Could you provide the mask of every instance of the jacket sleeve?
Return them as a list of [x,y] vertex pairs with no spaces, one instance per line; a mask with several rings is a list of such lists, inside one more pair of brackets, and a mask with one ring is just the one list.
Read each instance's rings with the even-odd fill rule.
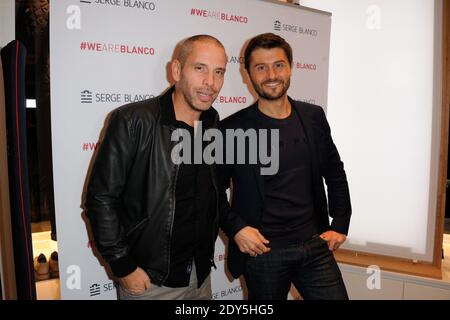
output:
[[134,145],[129,122],[118,109],[111,114],[110,122],[100,146],[93,166],[88,185],[85,205],[97,248],[102,256],[109,264],[114,275],[118,277],[124,277],[136,269],[137,265],[130,252],[125,236],[125,231],[120,221],[120,216],[125,214],[121,195],[124,189],[128,172],[134,156]]
[[349,227],[351,214],[352,210],[351,207],[349,189],[343,162],[341,160],[337,149],[331,137],[331,131],[323,109],[319,107],[320,111],[320,121],[322,129],[324,132],[323,140],[321,141],[324,145],[322,150],[324,159],[324,163],[321,166],[321,172],[327,186],[328,204],[329,215],[333,218],[331,225],[331,230],[347,235]]
[[227,198],[226,191],[230,186],[230,179],[228,175],[231,165],[221,165],[218,166],[220,185],[220,209],[220,226],[230,240],[233,240],[234,236],[243,228],[247,226],[247,225],[243,219],[231,209],[230,205]]
[[219,127],[221,131],[224,138],[223,151],[223,164],[217,165],[218,171],[219,182],[220,204],[220,226],[230,240],[233,240],[234,236],[238,232],[243,228],[247,226],[244,220],[235,212],[231,208],[226,195],[226,190],[230,188],[231,192],[230,184],[233,172],[233,164],[226,164],[226,138],[225,129],[221,123]]

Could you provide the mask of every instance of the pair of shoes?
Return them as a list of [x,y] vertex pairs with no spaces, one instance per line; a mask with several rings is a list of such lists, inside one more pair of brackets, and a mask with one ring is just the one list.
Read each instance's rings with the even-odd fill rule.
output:
[[42,253],[38,256],[34,258],[34,263],[35,277],[36,281],[46,280],[50,278],[49,265],[46,256]]
[[52,278],[57,278],[59,277],[58,254],[55,250],[50,256],[49,260],[47,262],[47,258],[42,252],[39,256],[35,257],[34,262],[35,277],[36,281],[46,280]]
[[50,256],[49,263],[50,274],[51,278],[59,278],[59,271],[58,258],[58,254],[55,250]]

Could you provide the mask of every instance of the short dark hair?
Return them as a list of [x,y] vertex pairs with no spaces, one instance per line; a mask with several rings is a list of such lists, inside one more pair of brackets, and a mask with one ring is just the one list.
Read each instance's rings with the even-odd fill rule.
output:
[[279,48],[283,49],[288,60],[290,65],[292,65],[293,58],[292,53],[292,49],[290,45],[281,37],[275,34],[271,33],[265,33],[256,36],[250,40],[245,50],[244,57],[245,70],[249,71],[250,58],[253,51],[261,48],[264,49],[268,49]]
[[178,51],[176,54],[176,58],[181,62],[182,66],[186,60],[187,57],[191,52],[193,48],[194,43],[197,42],[206,41],[204,42],[210,41],[214,43],[225,50],[225,49],[222,43],[216,38],[210,35],[202,34],[198,34],[200,35],[195,35],[188,38],[182,41],[179,45]]

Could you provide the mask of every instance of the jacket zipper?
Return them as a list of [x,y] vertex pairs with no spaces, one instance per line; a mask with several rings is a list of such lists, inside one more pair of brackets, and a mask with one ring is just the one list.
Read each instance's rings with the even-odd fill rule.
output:
[[169,233],[169,238],[168,255],[168,259],[167,270],[166,274],[162,280],[162,283],[168,278],[170,270],[170,258],[172,239],[172,234],[173,228],[174,218],[176,207],[176,194],[175,196],[176,191],[176,187],[179,170],[180,165],[178,164],[179,165],[175,165],[175,175],[173,187],[172,192],[172,210],[171,215],[172,213],[172,219],[170,228]]

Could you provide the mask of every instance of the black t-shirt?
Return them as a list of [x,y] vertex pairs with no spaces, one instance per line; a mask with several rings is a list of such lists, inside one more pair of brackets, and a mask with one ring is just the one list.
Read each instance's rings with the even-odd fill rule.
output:
[[[260,229],[263,235],[273,243],[277,241],[285,243],[303,241],[311,238],[317,231],[314,216],[311,157],[307,139],[304,129],[296,112],[292,109],[291,113],[286,119],[276,119],[263,114],[258,108],[257,119],[259,129],[279,129],[279,171],[274,175],[264,175],[264,207]],[[268,133],[269,141],[269,147],[271,143],[270,139],[270,133]]]
[[[194,164],[194,128],[183,122],[177,121],[175,126],[189,131],[191,140],[191,162],[180,164],[176,182],[175,197],[176,201],[170,248],[170,267],[168,277],[164,283],[165,286],[172,287],[184,287],[189,285],[190,274],[192,269],[192,262],[195,261],[196,270],[199,287],[211,271],[211,260],[212,250],[211,237],[212,229],[211,231],[212,216],[215,211],[215,193],[211,178],[210,167],[206,164]],[[163,101],[163,107],[173,107],[169,101]]]

